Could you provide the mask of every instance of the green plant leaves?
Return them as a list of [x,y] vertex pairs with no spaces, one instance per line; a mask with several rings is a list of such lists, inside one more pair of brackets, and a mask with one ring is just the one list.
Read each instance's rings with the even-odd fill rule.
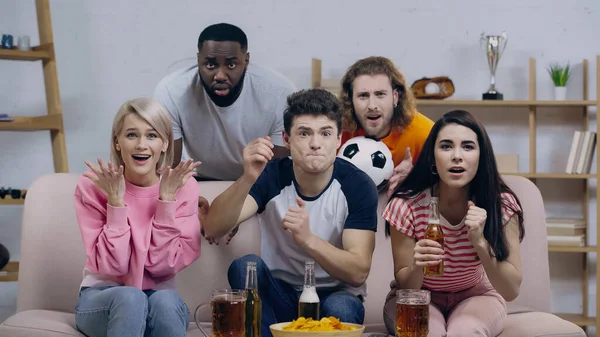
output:
[[548,72],[555,86],[559,86],[561,87],[566,85],[571,75],[570,71],[571,69],[568,63],[564,66],[557,63],[552,63],[547,69]]

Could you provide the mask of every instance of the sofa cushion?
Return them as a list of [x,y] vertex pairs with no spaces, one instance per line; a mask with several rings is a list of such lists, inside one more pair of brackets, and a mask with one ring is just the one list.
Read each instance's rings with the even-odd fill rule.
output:
[[0,325],[0,335],[5,336],[34,337],[49,337],[84,336],[75,329],[75,319],[73,314],[64,312],[45,310],[29,310],[22,311],[10,317]]
[[[46,310],[29,310],[15,314],[1,324],[0,325],[0,336],[37,337],[65,337],[69,336],[86,337],[76,330],[74,315],[69,313]],[[205,337],[197,327],[194,322],[190,322],[186,335],[188,337]],[[210,323],[202,323],[203,328],[210,336],[211,330]]]
[[[37,337],[47,337],[84,336],[75,329],[74,314],[47,310],[28,310],[13,315],[0,325],[0,332],[2,336]],[[584,330],[552,314],[539,312],[528,312],[508,315],[505,328],[500,337],[586,337]],[[202,337],[203,335],[193,322],[191,322],[186,336],[193,337]],[[210,324],[202,324],[206,329],[210,334]]]
[[498,337],[587,337],[581,328],[569,322],[549,313],[539,312],[527,312],[525,313],[508,314],[504,330]]

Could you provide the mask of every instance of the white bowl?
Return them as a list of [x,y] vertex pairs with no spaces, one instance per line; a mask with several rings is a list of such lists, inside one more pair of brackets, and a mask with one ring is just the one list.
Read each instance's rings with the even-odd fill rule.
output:
[[361,337],[366,326],[358,324],[346,323],[342,322],[342,324],[350,326],[354,326],[358,329],[350,330],[339,330],[323,332],[319,331],[299,331],[283,330],[283,327],[293,322],[284,322],[282,323],[277,323],[270,326],[270,329],[274,337]]

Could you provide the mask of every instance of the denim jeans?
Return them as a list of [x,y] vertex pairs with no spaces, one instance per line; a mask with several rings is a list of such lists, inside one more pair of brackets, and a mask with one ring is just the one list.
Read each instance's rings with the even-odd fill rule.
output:
[[[245,289],[246,271],[247,262],[252,261],[257,263],[258,291],[262,301],[262,337],[272,337],[269,326],[276,323],[292,321],[297,318],[298,302],[301,292],[297,291],[293,286],[281,280],[274,278],[263,260],[255,255],[247,255],[233,261],[228,270],[228,278],[231,289]],[[317,290],[320,301],[320,312],[322,317],[329,316],[334,316],[345,322],[362,324],[364,320],[364,307],[360,298],[346,291],[326,290]]]
[[176,290],[149,290],[143,291],[134,287],[124,286],[110,286],[106,287],[96,287],[82,288],[75,309],[75,320],[77,329],[89,337],[103,336],[110,337],[134,337],[138,336],[157,337],[185,337],[190,319],[189,309]]

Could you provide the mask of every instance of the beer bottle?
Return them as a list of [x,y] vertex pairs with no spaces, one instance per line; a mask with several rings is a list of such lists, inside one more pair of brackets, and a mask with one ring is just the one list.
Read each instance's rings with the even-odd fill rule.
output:
[[246,337],[261,337],[261,332],[262,304],[259,296],[258,289],[257,275],[256,262],[250,262],[247,263],[246,285],[245,286],[247,294],[246,305],[246,325],[245,329],[246,333]]
[[[431,197],[429,209],[428,225],[425,234],[425,239],[433,240],[440,244],[442,249],[444,249],[444,238],[442,229],[440,225],[439,203],[439,199],[436,197]],[[434,266],[429,266],[425,267],[424,272],[424,276],[439,276],[443,275],[443,260],[440,263]]]
[[302,292],[299,299],[298,312],[298,317],[311,318],[314,320],[320,320],[320,301],[316,289],[315,266],[314,261],[310,260],[305,262],[305,270],[303,291]]

